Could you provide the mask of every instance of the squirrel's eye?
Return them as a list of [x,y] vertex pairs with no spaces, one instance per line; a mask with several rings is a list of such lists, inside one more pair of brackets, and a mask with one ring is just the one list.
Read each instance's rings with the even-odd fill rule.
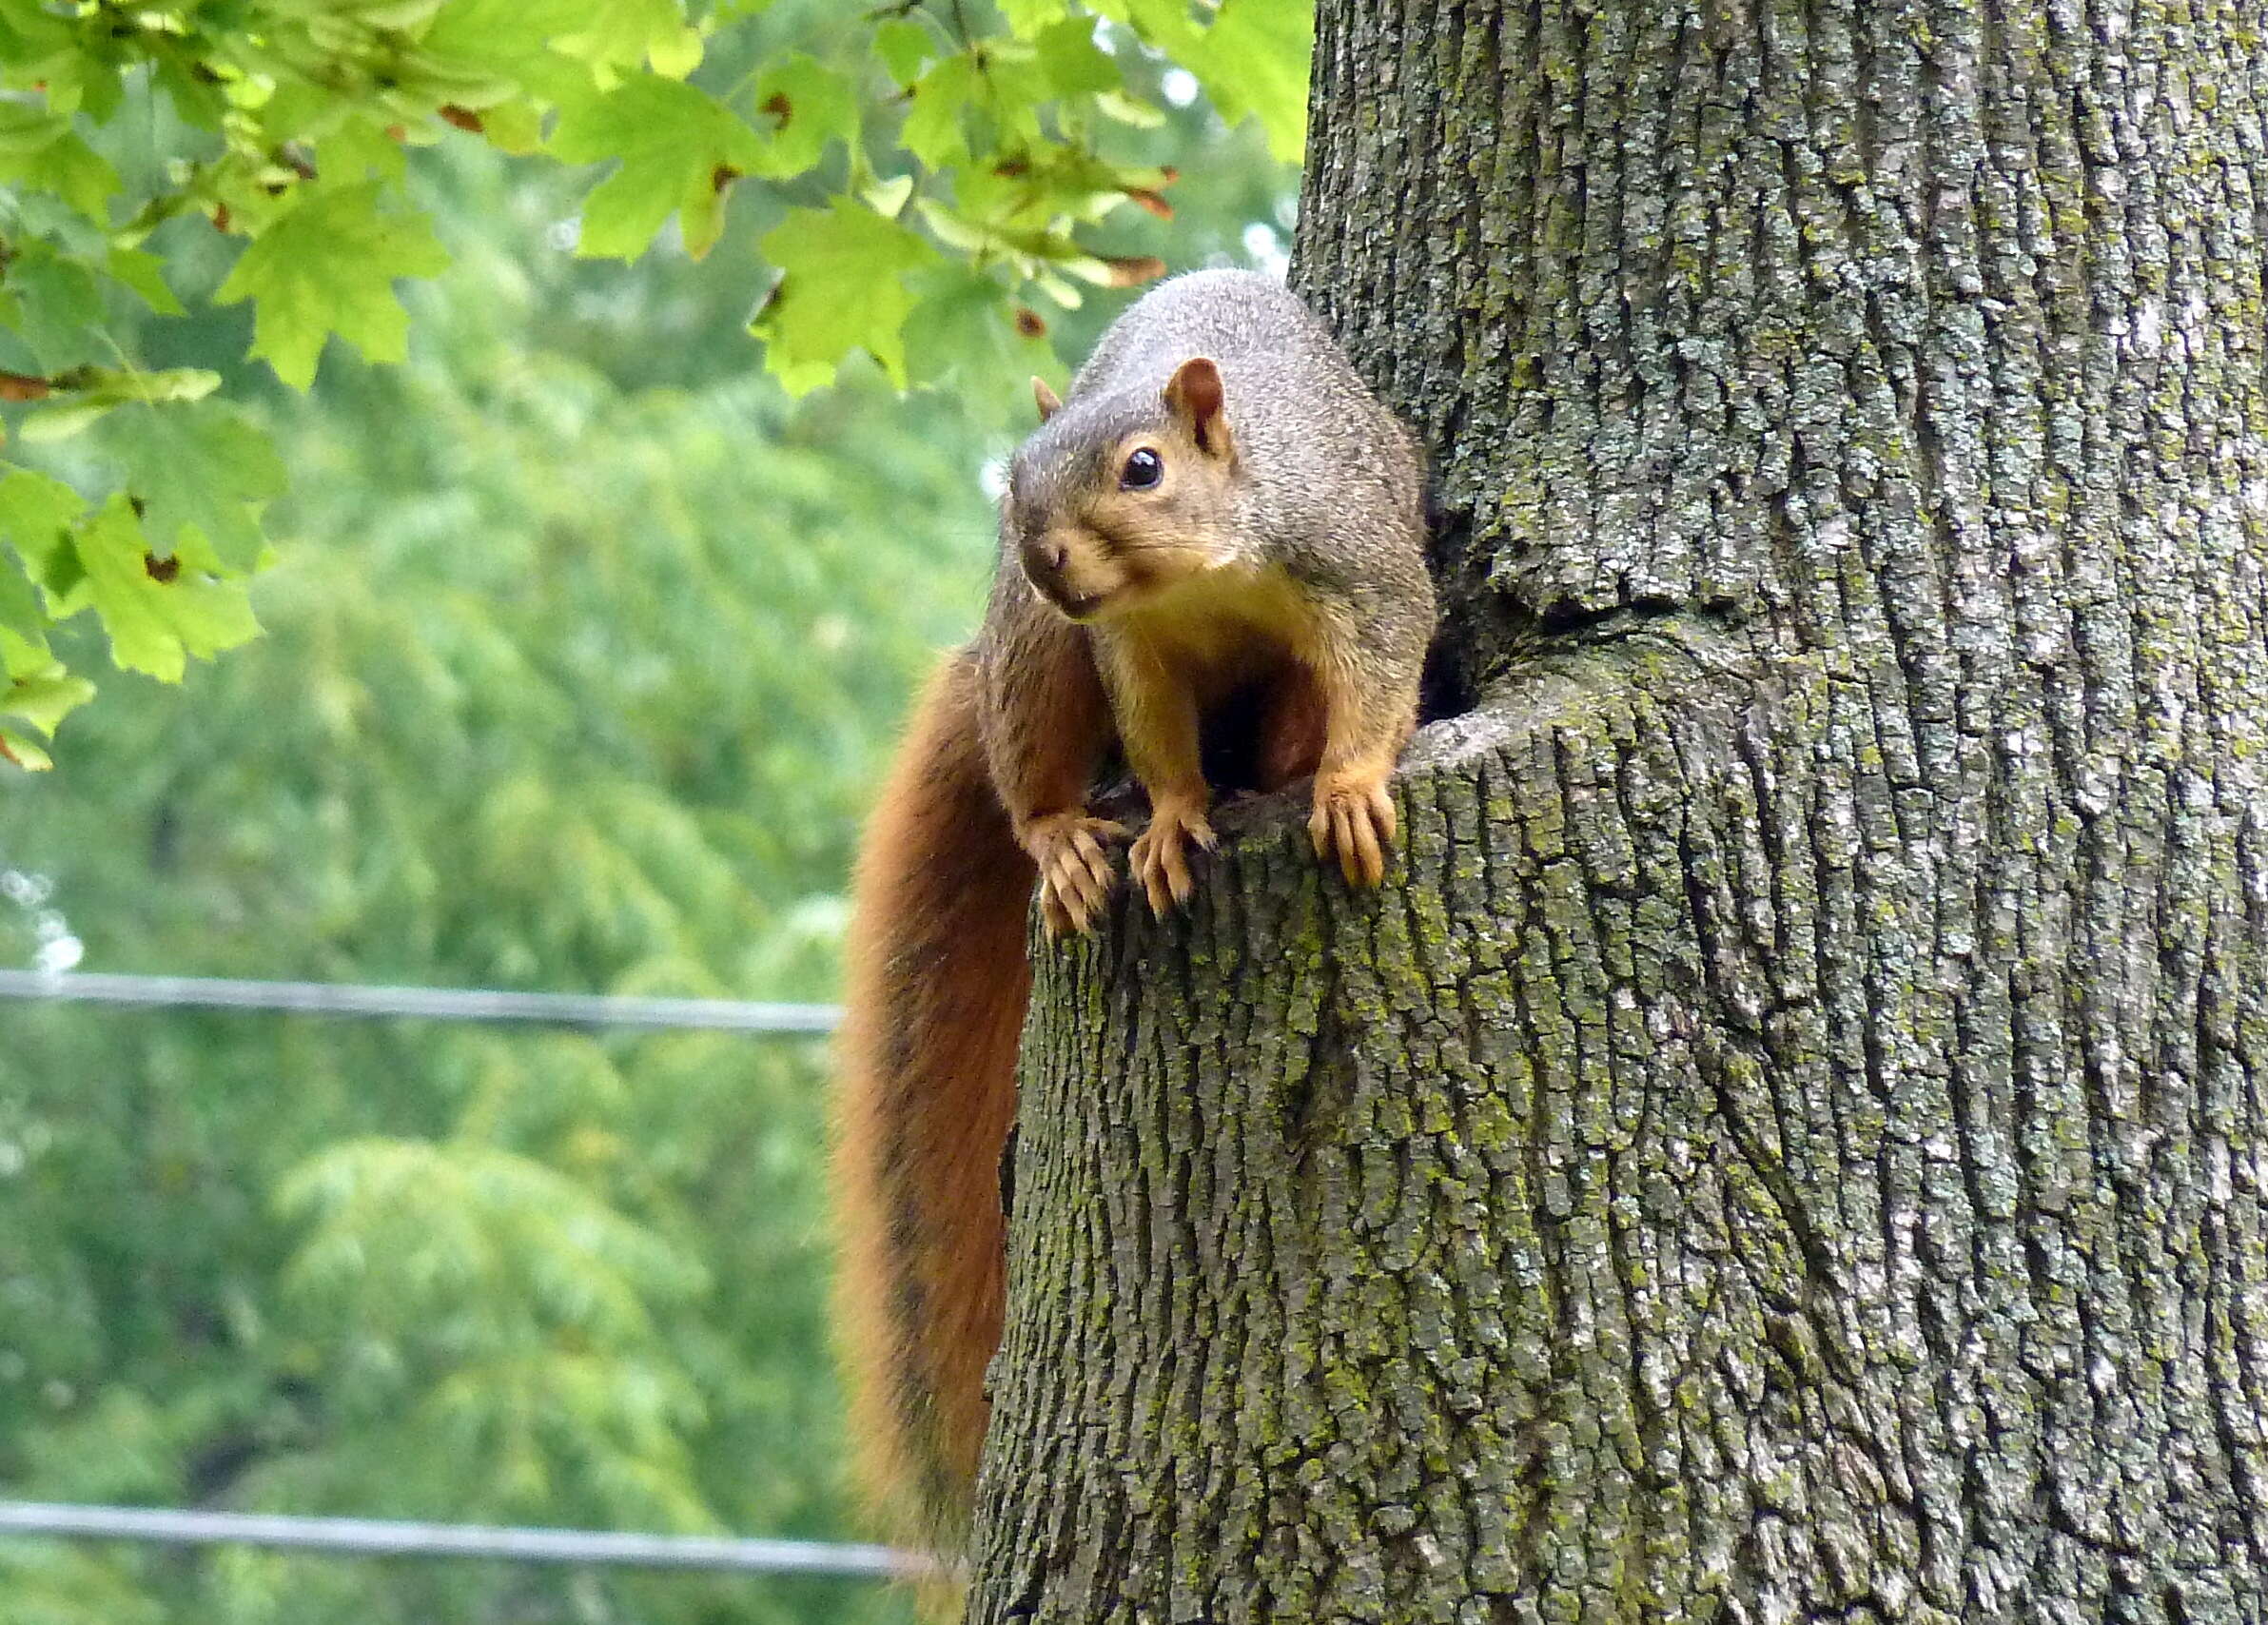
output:
[[1158,452],[1144,446],[1135,450],[1127,458],[1121,476],[1122,486],[1130,489],[1145,489],[1156,486],[1163,478],[1163,465]]

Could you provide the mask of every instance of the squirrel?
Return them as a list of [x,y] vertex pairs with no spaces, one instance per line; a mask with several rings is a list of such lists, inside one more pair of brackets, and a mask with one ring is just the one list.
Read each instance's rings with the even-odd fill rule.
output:
[[988,1408],[985,1377],[1002,1329],[1005,1266],[1002,1164],[1014,1112],[1016,1055],[1031,981],[1026,929],[1035,886],[1046,935],[1086,931],[1105,910],[1123,826],[1089,807],[1097,771],[1115,750],[1147,796],[1151,816],[1128,851],[1130,873],[1160,918],[1193,894],[1192,852],[1215,850],[1204,747],[1233,713],[1249,719],[1242,770],[1261,793],[1314,774],[1309,832],[1315,852],[1355,885],[1378,885],[1397,829],[1386,781],[1414,726],[1436,604],[1424,557],[1423,465],[1409,432],[1370,394],[1324,325],[1284,286],[1257,273],[1212,269],[1162,283],[1111,324],[1062,400],[1034,379],[1041,424],[1011,459],[1000,513],[1001,556],[980,634],[944,662],[923,695],[860,846],[849,933],[833,1161],[841,1243],[836,1308],[864,1478],[892,1533],[951,1552],[965,1539]]

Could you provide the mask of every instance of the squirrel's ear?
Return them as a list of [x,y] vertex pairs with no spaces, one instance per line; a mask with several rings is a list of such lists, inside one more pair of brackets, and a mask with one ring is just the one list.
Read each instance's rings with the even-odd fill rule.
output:
[[1044,423],[1062,408],[1062,401],[1041,377],[1034,376],[1031,380],[1033,394],[1040,420]]
[[1222,410],[1224,389],[1219,369],[1211,359],[1200,356],[1186,361],[1177,369],[1162,393],[1167,407],[1190,428],[1201,450],[1215,457],[1226,457],[1232,448],[1228,428]]

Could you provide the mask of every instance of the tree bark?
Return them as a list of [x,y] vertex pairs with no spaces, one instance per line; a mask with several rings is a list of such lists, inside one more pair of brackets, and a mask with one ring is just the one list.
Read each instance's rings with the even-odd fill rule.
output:
[[1014,1165],[1009,1321],[996,1376],[970,1618],[983,1621],[2260,1620],[2268,1616],[2268,7],[2233,3],[1547,0],[1322,0],[1297,280],[1437,456],[1446,719],[1422,733],[1398,783],[1405,859],[1378,896],[1354,896],[1314,866],[1291,807],[1246,809],[1190,912],[1160,924],[1123,907],[1095,940],[1040,952]]

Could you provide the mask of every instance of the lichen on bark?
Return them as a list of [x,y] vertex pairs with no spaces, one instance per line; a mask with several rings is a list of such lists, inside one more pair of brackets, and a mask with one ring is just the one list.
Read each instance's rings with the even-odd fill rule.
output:
[[1380,894],[1356,897],[1316,869],[1291,808],[1248,808],[1190,912],[1159,924],[1123,908],[1093,941],[1041,952],[1016,1150],[1009,1328],[995,1375],[973,1620],[2258,1620],[2268,1614],[2268,801],[2260,781],[2268,680],[2268,23],[2259,0],[2185,5],[1539,0],[1534,5],[1323,0],[1297,278],[1436,453],[1446,694],[1474,709],[1421,734],[1398,783],[1404,854]]

